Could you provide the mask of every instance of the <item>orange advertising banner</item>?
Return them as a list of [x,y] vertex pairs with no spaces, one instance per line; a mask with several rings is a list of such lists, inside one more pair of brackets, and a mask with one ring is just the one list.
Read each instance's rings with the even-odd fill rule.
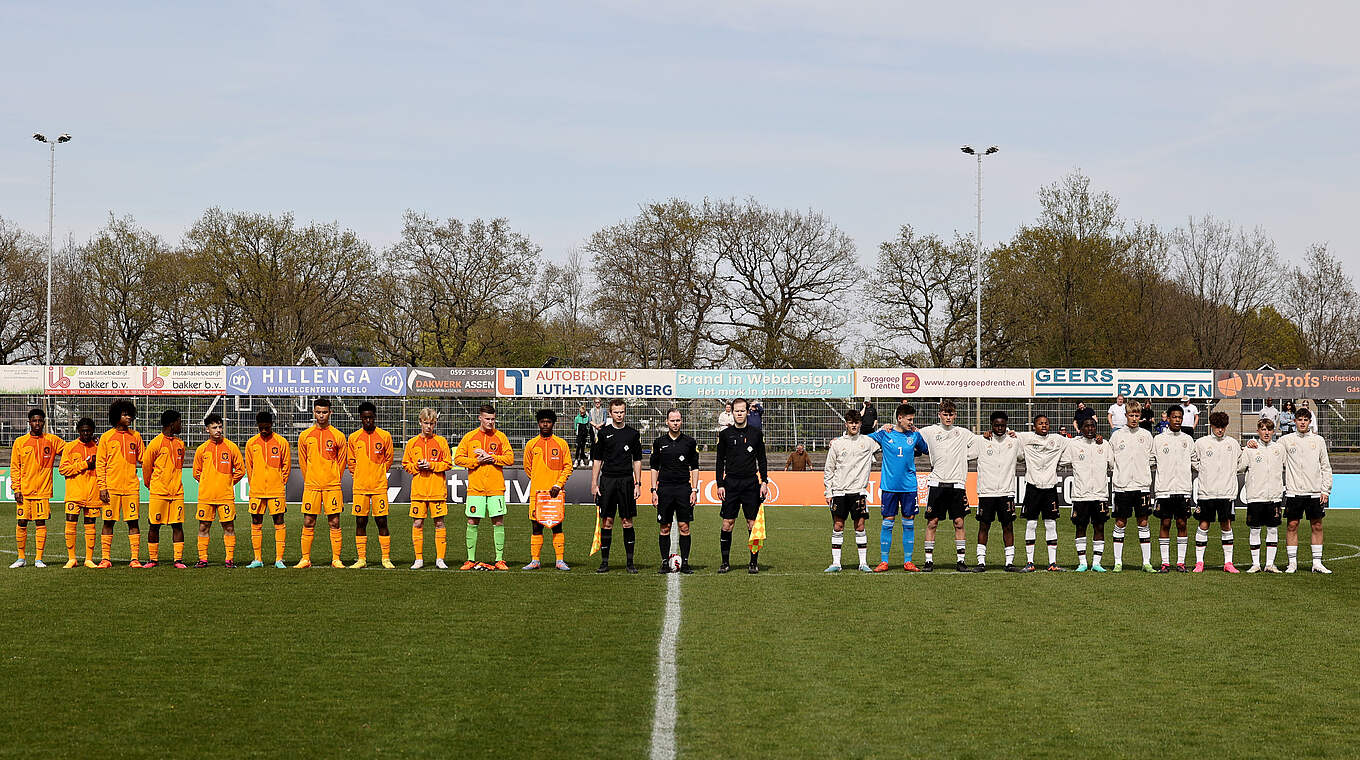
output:
[[[764,504],[777,506],[790,505],[822,505],[826,504],[822,473],[810,471],[802,472],[776,471],[770,473],[770,497]],[[713,471],[701,470],[699,474],[699,504],[719,505]],[[870,478],[868,504],[881,505],[881,492],[879,488],[879,473],[873,473]],[[923,509],[926,505],[928,472],[919,472],[918,477],[918,503]],[[641,504],[652,504],[651,472],[644,469]],[[976,474],[969,472],[967,486],[969,503],[976,504]]]

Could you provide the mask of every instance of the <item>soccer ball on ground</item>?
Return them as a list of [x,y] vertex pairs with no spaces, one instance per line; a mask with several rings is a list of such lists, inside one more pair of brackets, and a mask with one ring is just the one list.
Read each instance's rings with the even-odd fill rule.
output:
[[679,570],[682,564],[681,558],[678,554],[672,553],[667,560],[667,565],[670,570],[674,572]]

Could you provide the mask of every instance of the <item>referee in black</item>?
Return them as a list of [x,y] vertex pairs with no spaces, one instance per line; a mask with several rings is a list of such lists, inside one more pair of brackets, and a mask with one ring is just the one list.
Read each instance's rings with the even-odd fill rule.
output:
[[679,409],[673,408],[667,412],[666,423],[668,432],[658,437],[652,447],[649,463],[652,474],[652,492],[659,524],[660,574],[670,573],[668,561],[671,551],[671,529],[673,520],[678,523],[681,564],[679,572],[691,575],[693,571],[688,562],[691,544],[690,528],[698,495],[698,453],[697,440],[681,432],[683,417]]
[[641,487],[641,445],[639,432],[624,422],[627,407],[622,398],[609,401],[609,422],[600,428],[591,449],[592,465],[592,490],[601,518],[601,563],[596,572],[605,573],[609,571],[609,559],[614,518],[617,513],[623,524],[627,571],[634,574],[638,572],[634,564],[635,536],[633,520],[637,513],[637,503]]
[[[768,474],[766,450],[763,438],[763,429],[747,426],[748,401],[738,397],[731,402],[734,424],[721,430],[718,435],[715,480],[718,484],[717,495],[721,503],[722,530],[720,535],[721,563],[718,573],[728,573],[733,529],[738,512],[744,513],[749,530],[753,528],[761,504],[768,496]],[[757,553],[751,553],[748,572],[754,574],[759,573]]]

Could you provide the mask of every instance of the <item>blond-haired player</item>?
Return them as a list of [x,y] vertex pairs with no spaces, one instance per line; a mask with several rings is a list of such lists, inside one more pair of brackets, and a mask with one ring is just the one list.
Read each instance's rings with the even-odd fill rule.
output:
[[77,566],[76,545],[78,525],[84,519],[85,567],[92,569],[98,567],[94,560],[98,517],[102,511],[96,474],[98,446],[95,436],[95,422],[86,416],[77,422],[77,439],[67,443],[62,452],[59,470],[65,479],[65,535],[68,560],[64,568],[69,569]]
[[[526,474],[530,476],[529,513],[531,532],[531,561],[522,569],[531,570],[539,568],[545,523],[538,511],[538,501],[541,495],[554,499],[562,492],[573,470],[571,455],[566,441],[553,433],[557,413],[550,409],[541,409],[535,415],[540,434],[526,442],[523,454],[523,462]],[[550,525],[556,561],[555,566],[558,570],[570,570],[564,560],[565,544],[562,522],[558,520]]]
[[448,488],[445,474],[451,467],[452,457],[448,441],[441,435],[435,433],[439,415],[436,410],[426,407],[421,410],[418,416],[421,432],[406,443],[402,464],[405,470],[412,475],[410,515],[413,519],[412,538],[415,556],[411,569],[423,568],[424,522],[428,517],[434,519],[436,538],[436,568],[447,569],[445,559],[447,538],[445,519],[448,513]]
[[211,525],[214,520],[220,521],[224,532],[225,568],[235,568],[234,558],[235,540],[234,522],[236,509],[234,487],[245,475],[245,467],[241,451],[235,443],[225,438],[223,418],[218,414],[212,412],[203,421],[209,439],[197,448],[193,464],[193,476],[199,483],[197,514],[199,525],[197,543],[199,560],[194,567],[203,568],[209,565],[207,559]]
[[370,400],[359,405],[360,430],[353,431],[348,438],[347,466],[353,477],[353,512],[356,522],[356,539],[357,559],[350,567],[358,570],[367,566],[367,523],[371,514],[378,528],[383,568],[394,569],[390,556],[391,544],[388,522],[389,509],[387,492],[388,472],[394,460],[393,442],[390,433],[376,426],[377,408]]
[[64,441],[57,436],[45,432],[46,414],[41,408],[33,408],[28,412],[29,434],[21,437],[14,442],[11,457],[11,481],[16,503],[17,515],[16,535],[18,558],[10,567],[14,569],[24,567],[26,563],[27,522],[31,520],[37,525],[33,567],[45,567],[42,558],[44,553],[53,487],[53,466],[64,445]]
[[112,567],[111,554],[115,523],[120,520],[127,522],[131,559],[128,567],[140,568],[140,537],[139,516],[141,484],[137,472],[144,443],[139,432],[131,428],[137,412],[134,403],[128,399],[118,399],[109,406],[109,420],[111,428],[99,438],[96,472],[103,515],[101,538],[102,558],[98,566],[103,569]]
[[287,530],[285,522],[286,502],[286,486],[291,469],[291,448],[286,438],[273,432],[274,415],[269,410],[261,410],[256,416],[258,433],[248,440],[243,455],[249,486],[249,507],[253,560],[247,568],[263,568],[263,524],[266,513],[271,517],[274,525],[275,555],[274,566],[279,569],[287,568],[283,559]]
[[314,424],[301,433],[298,440],[298,457],[304,480],[304,487],[302,507],[303,523],[301,542],[302,557],[294,568],[308,568],[312,566],[311,553],[317,516],[325,513],[329,528],[332,556],[331,567],[344,568],[341,558],[342,538],[340,515],[345,507],[340,478],[346,462],[347,438],[330,424],[331,404],[328,398],[320,397],[313,404]]
[[148,562],[142,566],[149,569],[157,566],[159,559],[160,525],[171,525],[174,566],[179,569],[187,568],[183,560],[184,544],[184,504],[183,469],[186,447],[180,436],[182,428],[181,414],[176,410],[165,410],[161,416],[162,432],[148,444],[142,456],[143,480],[149,490],[148,517]]

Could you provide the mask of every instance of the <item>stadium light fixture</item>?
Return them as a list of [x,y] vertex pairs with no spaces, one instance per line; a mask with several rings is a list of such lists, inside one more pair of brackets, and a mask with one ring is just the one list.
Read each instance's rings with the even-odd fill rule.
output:
[[55,145],[71,141],[72,137],[69,133],[62,133],[54,140],[49,140],[43,133],[33,133],[33,139],[49,145],[50,154],[49,175],[49,220],[47,278],[45,364],[52,365],[51,339],[52,335],[52,303],[53,281],[54,238],[54,199],[55,177]]
[[[981,309],[983,276],[982,267],[982,160],[984,156],[989,156],[998,152],[999,148],[993,144],[980,153],[968,144],[959,149],[965,154],[977,157],[977,223],[975,243],[976,247],[976,279],[975,328],[975,366],[981,370]],[[982,426],[980,403],[980,396],[975,401],[975,409],[978,420],[977,424],[980,431]]]

